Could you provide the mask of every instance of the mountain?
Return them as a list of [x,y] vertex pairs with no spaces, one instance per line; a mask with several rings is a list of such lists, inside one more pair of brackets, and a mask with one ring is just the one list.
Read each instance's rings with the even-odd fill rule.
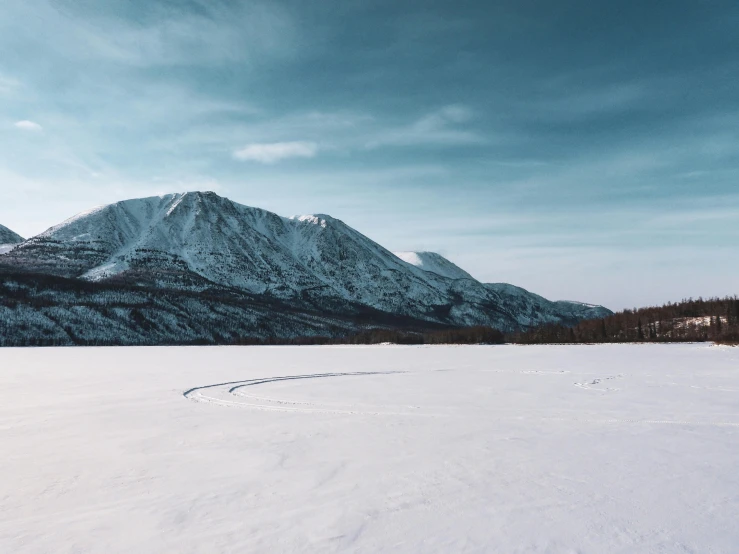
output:
[[19,243],[23,242],[24,239],[19,235],[2,225],[0,225],[0,254],[3,254],[10,250],[15,245]]
[[475,281],[464,284],[451,284],[447,278],[415,268],[337,219],[323,214],[285,218],[264,210],[241,205],[212,193],[185,193],[118,202],[82,213],[26,241],[3,258],[4,264],[34,272],[87,280],[200,290],[221,287],[272,297],[310,307],[343,309],[347,303],[357,303],[385,312],[456,325],[485,324],[508,329],[517,326],[511,315],[497,311],[498,296]]
[[[213,299],[237,297],[244,303],[258,303],[270,309],[308,314],[345,327],[364,318],[389,325],[491,326],[505,331],[521,329],[538,320],[568,323],[581,312],[546,301],[521,303],[519,298],[480,282],[438,254],[426,252],[394,254],[337,219],[321,214],[285,218],[261,209],[241,205],[210,192],[194,192],[123,201],[81,213],[18,245],[0,259],[0,271],[17,276],[21,274],[45,275],[108,287],[146,289]],[[65,309],[74,308],[74,300],[67,296]],[[54,301],[47,296],[35,303]],[[41,293],[35,284],[31,290]],[[261,335],[270,336],[266,328]]]

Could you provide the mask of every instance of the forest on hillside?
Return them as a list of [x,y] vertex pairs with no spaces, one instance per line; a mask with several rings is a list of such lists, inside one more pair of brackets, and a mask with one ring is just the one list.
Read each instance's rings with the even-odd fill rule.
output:
[[579,343],[638,342],[690,342],[711,341],[727,343],[739,343],[739,297],[685,299],[676,303],[668,303],[664,305],[622,311],[605,318],[583,321],[572,327],[557,325],[547,325],[508,335],[507,342],[524,344]]

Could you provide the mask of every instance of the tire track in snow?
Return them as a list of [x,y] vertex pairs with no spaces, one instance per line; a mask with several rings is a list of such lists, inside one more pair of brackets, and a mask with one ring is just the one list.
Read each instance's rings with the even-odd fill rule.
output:
[[[337,377],[408,374],[405,371],[375,372],[339,372],[270,377],[220,383],[195,387],[184,392],[182,396],[193,401],[207,403],[228,407],[236,407],[270,411],[309,413],[349,414],[354,415],[431,415],[412,412],[365,411],[360,409],[343,409],[331,407],[325,407],[320,404],[300,401],[288,401],[256,396],[244,393],[242,389],[259,385],[283,381],[301,380]],[[213,390],[222,396],[229,395],[225,398],[206,393]]]

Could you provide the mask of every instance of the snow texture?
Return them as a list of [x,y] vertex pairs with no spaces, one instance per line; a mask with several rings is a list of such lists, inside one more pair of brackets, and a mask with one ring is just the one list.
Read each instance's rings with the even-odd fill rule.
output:
[[432,272],[451,279],[474,279],[471,275],[437,253],[431,252],[395,252],[395,255],[411,265],[418,267],[426,271]]
[[0,551],[26,554],[206,552],[339,553],[403,552],[408,553],[616,553],[735,552],[739,539],[739,484],[736,469],[739,464],[739,348],[684,344],[521,347],[274,347],[1,349],[0,425],[3,437],[0,515]]

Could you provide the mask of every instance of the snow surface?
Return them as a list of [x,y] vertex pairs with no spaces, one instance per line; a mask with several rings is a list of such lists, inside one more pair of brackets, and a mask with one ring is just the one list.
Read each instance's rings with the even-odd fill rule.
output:
[[4,254],[8,252],[18,245],[15,243],[13,244],[0,244],[0,255]]
[[736,515],[739,511],[739,348],[702,345],[606,345],[525,347],[252,347],[1,349],[0,425],[3,448],[0,489],[0,551],[17,553],[386,552],[625,553],[736,552],[739,536]]

